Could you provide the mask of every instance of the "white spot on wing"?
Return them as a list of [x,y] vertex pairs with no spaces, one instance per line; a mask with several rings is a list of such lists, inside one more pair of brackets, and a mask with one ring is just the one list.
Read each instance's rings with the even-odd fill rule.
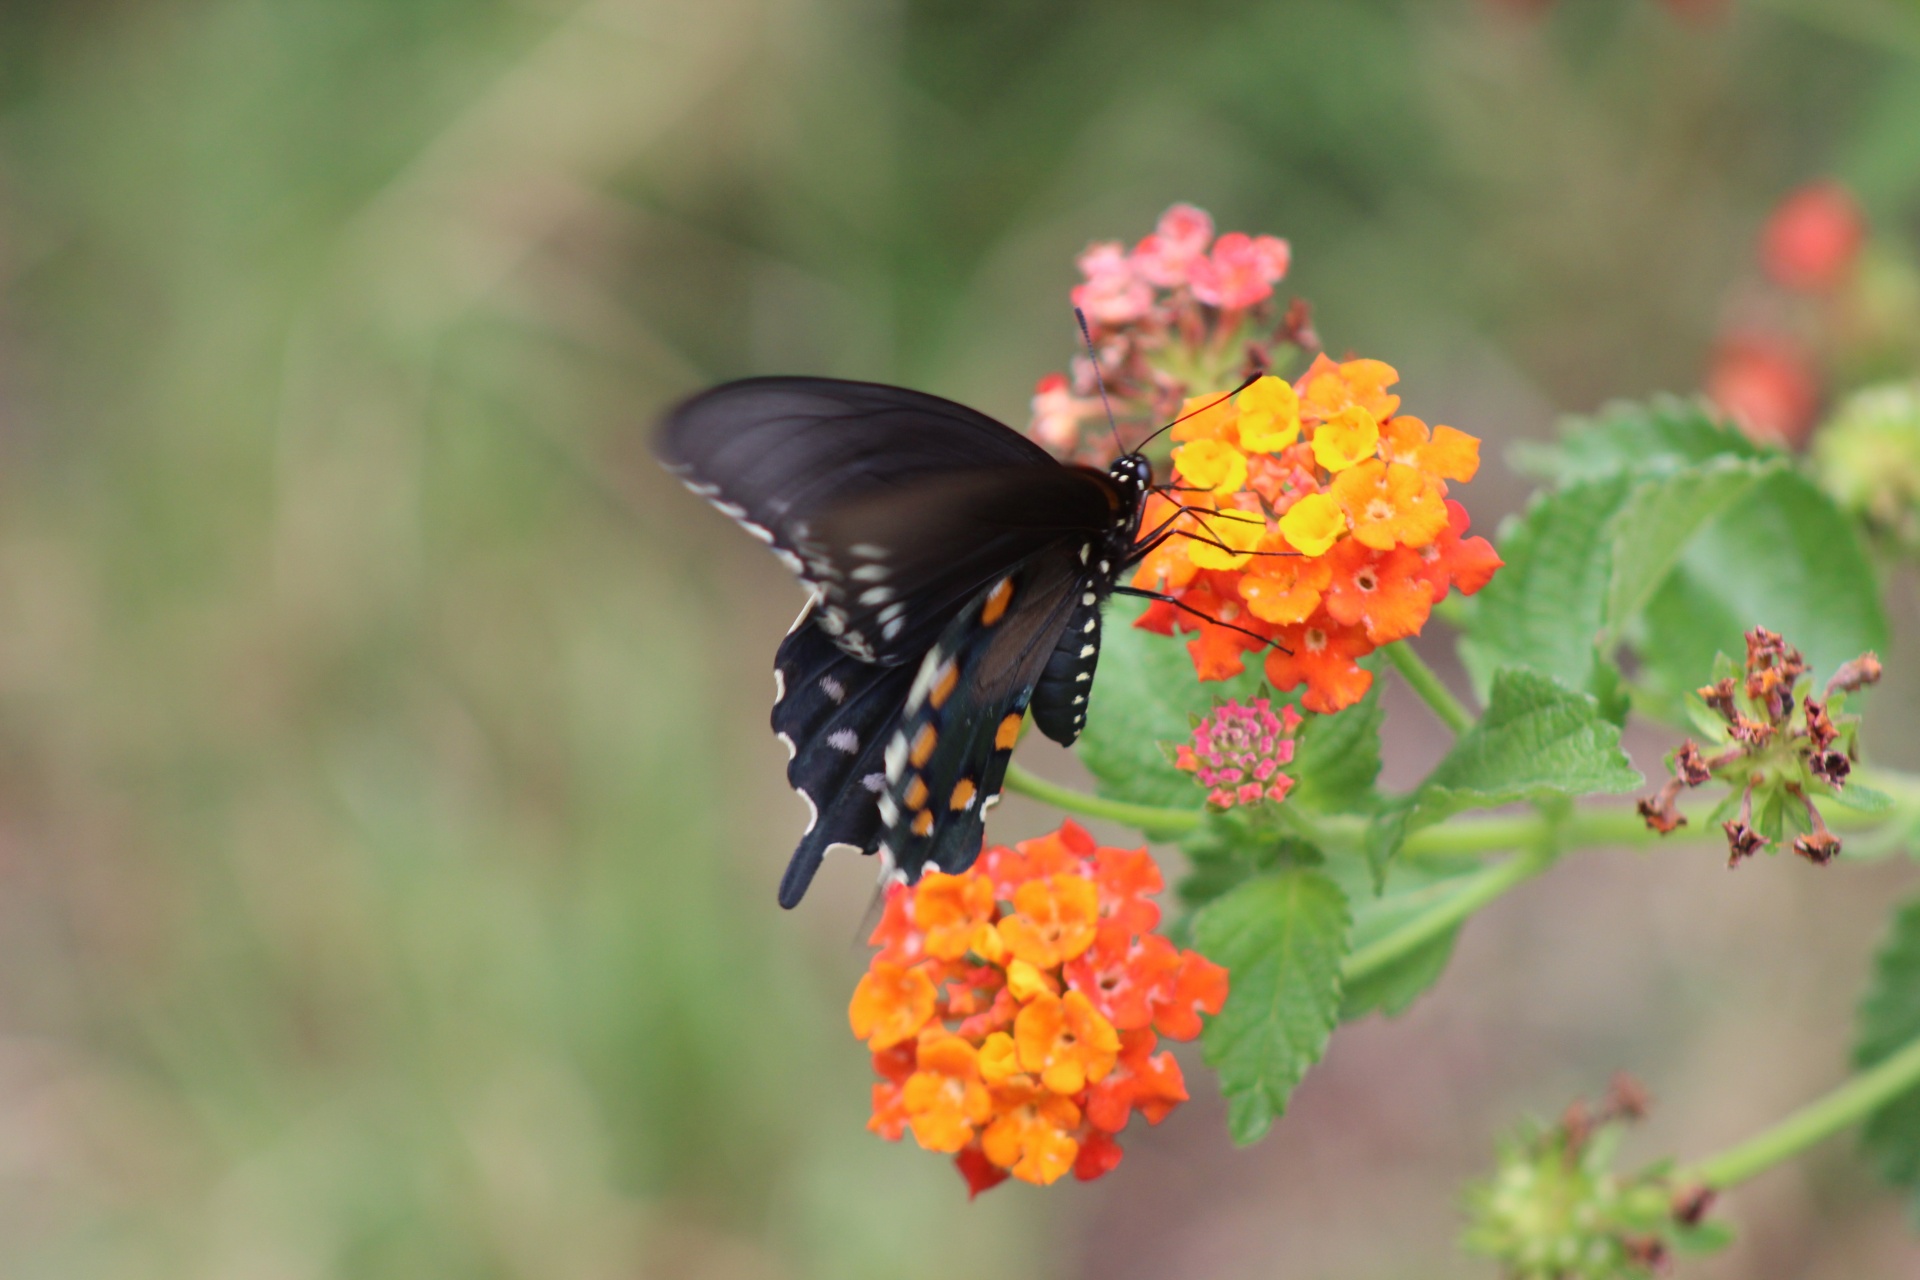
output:
[[884,823],[889,826],[893,826],[898,822],[900,814],[897,805],[890,795],[883,793],[878,797],[878,808]]
[[883,626],[882,631],[883,639],[891,641],[904,629],[904,619],[897,616],[886,621]]
[[828,699],[836,704],[842,703],[846,695],[846,691],[843,685],[831,675],[823,675],[818,682],[818,686],[821,691]]
[[908,744],[904,731],[896,731],[884,752],[884,761],[886,776],[889,781],[897,778],[904,766],[908,752]]
[[889,587],[881,585],[868,588],[859,595],[859,603],[864,606],[872,606],[885,604],[893,598],[893,590]]
[[1097,595],[1091,591],[1083,593],[1082,600],[1082,605],[1091,606],[1097,603]]
[[1084,682],[1091,679],[1091,673],[1083,671],[1076,674],[1075,678],[1076,682]]
[[886,777],[883,773],[875,772],[862,777],[860,785],[867,790],[877,794],[885,791],[887,783]]
[[847,548],[850,554],[865,559],[876,560],[885,558],[889,553],[886,549],[873,544],[863,543],[856,543]]
[[873,582],[884,581],[888,576],[890,571],[885,564],[869,564],[857,567],[853,569],[850,576],[854,581]]
[[1098,623],[1097,618],[1089,618],[1083,628],[1083,632],[1090,633],[1096,630]]
[[1097,651],[1097,646],[1090,644],[1086,644],[1080,651],[1079,657],[1083,659],[1093,657]]
[[850,755],[858,752],[860,745],[857,733],[850,728],[842,728],[828,735],[827,744],[835,749]]

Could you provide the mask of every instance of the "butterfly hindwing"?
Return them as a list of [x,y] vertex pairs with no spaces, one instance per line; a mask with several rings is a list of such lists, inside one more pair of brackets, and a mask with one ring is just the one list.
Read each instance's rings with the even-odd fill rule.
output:
[[872,852],[880,834],[879,794],[884,790],[884,749],[900,718],[915,669],[905,666],[883,667],[850,656],[812,622],[815,606],[810,604],[775,656],[776,699],[771,718],[776,737],[789,748],[788,781],[808,806],[808,824],[790,860],[779,889],[780,905],[791,908],[800,901],[826,854],[837,849],[858,853]]
[[879,803],[881,847],[894,869],[911,882],[929,867],[955,874],[970,866],[979,852],[985,809],[997,800],[1025,709],[1063,626],[1074,610],[1080,574],[1077,554],[1068,544],[1030,558],[970,601],[930,650],[918,669],[884,758],[887,788]]

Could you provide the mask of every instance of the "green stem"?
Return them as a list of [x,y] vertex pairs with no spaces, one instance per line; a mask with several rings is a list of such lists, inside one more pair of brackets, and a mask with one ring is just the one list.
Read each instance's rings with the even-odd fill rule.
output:
[[[1042,779],[1015,763],[1009,765],[1005,787],[1073,814],[1121,822],[1156,838],[1176,838],[1195,830],[1207,817],[1203,810],[1143,805],[1106,799]],[[1548,821],[1537,813],[1459,818],[1412,833],[1403,847],[1401,856],[1442,858],[1473,856],[1528,846],[1541,839]],[[1576,808],[1558,827],[1566,848],[1600,845],[1645,845],[1658,838],[1631,809]],[[1327,815],[1314,818],[1314,826],[1326,840],[1355,845],[1363,839],[1368,820],[1354,815]],[[1668,839],[1717,837],[1717,832],[1695,825]]]
[[1752,1138],[1674,1175],[1679,1184],[1697,1184],[1717,1189],[1734,1186],[1794,1156],[1809,1147],[1862,1120],[1901,1095],[1920,1085],[1920,1037],[1887,1058],[1862,1072],[1823,1097]]
[[1472,728],[1476,718],[1444,685],[1436,674],[1405,640],[1384,645],[1381,650],[1408,685],[1456,735],[1463,734]]
[[1203,811],[1151,806],[1111,800],[1081,792],[1040,778],[1015,763],[1010,762],[1005,779],[1006,789],[1041,801],[1071,813],[1116,821],[1133,827],[1152,837],[1173,838],[1190,832],[1205,819]]
[[1464,922],[1467,918],[1514,888],[1544,871],[1554,860],[1551,850],[1546,849],[1519,855],[1492,866],[1466,879],[1456,891],[1397,929],[1349,954],[1341,969],[1344,982],[1350,985],[1381,971]]

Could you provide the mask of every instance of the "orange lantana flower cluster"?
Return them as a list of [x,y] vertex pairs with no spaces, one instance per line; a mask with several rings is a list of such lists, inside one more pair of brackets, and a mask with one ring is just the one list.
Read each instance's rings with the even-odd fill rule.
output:
[[923,1148],[950,1154],[975,1195],[1011,1176],[1043,1186],[1072,1171],[1083,1180],[1099,1177],[1120,1163],[1118,1137],[1136,1110],[1154,1125],[1188,1096],[1180,1068],[1169,1052],[1156,1052],[1159,1035],[1186,1041],[1201,1033],[1201,1013],[1218,1013],[1227,995],[1227,971],[1156,934],[1161,873],[1148,851],[1099,848],[1085,830],[1069,821],[1053,834],[1008,847],[989,847],[965,875],[927,874],[915,886],[893,885],[871,941],[879,947],[848,1009],[853,1033],[868,1043],[878,1075],[869,1128],[891,1141],[910,1131]]
[[1170,537],[1140,564],[1133,585],[1170,594],[1188,608],[1156,602],[1136,624],[1163,634],[1198,629],[1189,646],[1200,679],[1217,680],[1241,673],[1243,654],[1271,638],[1265,666],[1268,681],[1283,691],[1306,685],[1302,706],[1321,713],[1336,712],[1363,697],[1373,677],[1355,661],[1381,645],[1415,634],[1448,590],[1476,593],[1502,562],[1485,538],[1467,537],[1468,513],[1447,495],[1449,482],[1471,481],[1479,466],[1479,441],[1467,433],[1399,413],[1398,372],[1376,359],[1333,361],[1321,354],[1295,384],[1268,374],[1231,397],[1191,398],[1173,434],[1174,492],[1149,497],[1142,535],[1173,528],[1188,536]]

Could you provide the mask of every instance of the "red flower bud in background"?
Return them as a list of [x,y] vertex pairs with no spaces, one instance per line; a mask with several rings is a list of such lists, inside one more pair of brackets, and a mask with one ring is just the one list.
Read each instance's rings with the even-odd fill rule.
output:
[[1819,385],[1810,356],[1795,342],[1781,336],[1759,333],[1737,333],[1724,336],[1716,350],[1706,382],[1707,396],[1754,440],[1798,445],[1804,441],[1812,426],[1819,401]]
[[1824,181],[1808,184],[1791,193],[1778,205],[1763,228],[1760,251],[1761,265],[1769,278],[1786,288],[1816,293],[1830,291],[1847,279],[1867,233],[1864,217],[1850,193],[1836,182]]

